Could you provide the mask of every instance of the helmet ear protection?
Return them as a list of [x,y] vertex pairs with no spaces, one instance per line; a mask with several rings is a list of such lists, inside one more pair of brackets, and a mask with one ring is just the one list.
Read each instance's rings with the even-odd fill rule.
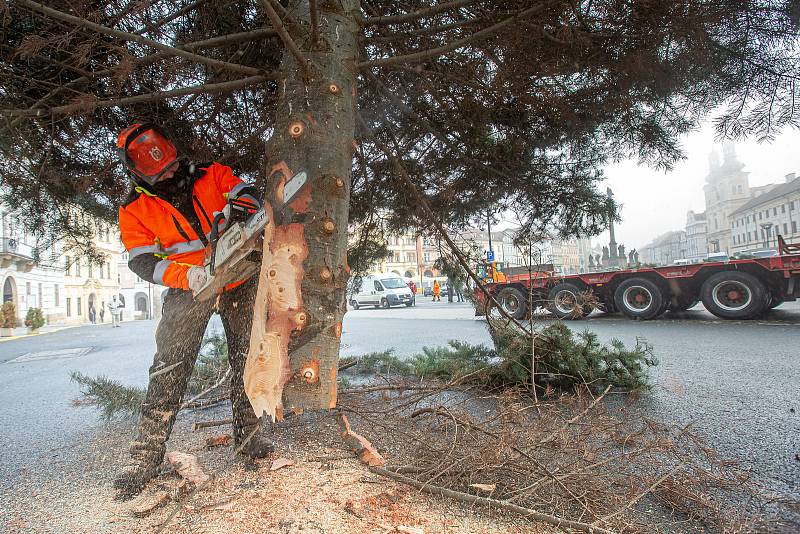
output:
[[147,123],[143,124],[135,124],[125,129],[119,134],[116,145],[119,157],[126,169],[138,178],[150,185],[154,185],[179,159],[174,145],[160,128],[154,124]]

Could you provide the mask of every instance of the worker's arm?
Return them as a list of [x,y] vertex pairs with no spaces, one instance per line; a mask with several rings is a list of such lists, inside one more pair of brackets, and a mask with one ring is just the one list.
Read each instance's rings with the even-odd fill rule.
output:
[[142,279],[152,283],[169,287],[183,289],[188,289],[187,271],[192,266],[166,259],[162,248],[157,242],[156,236],[123,207],[119,212],[120,237],[129,254],[128,263],[129,268]]
[[230,167],[217,163],[213,163],[207,170],[214,178],[218,188],[234,209],[238,209],[241,211],[253,211],[261,207],[262,203],[259,199],[259,194],[257,189],[234,175]]

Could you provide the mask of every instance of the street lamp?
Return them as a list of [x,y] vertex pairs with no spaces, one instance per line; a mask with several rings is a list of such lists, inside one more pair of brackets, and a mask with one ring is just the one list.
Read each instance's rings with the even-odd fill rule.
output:
[[764,233],[764,248],[768,248],[769,246],[769,237],[770,231],[773,226],[773,223],[769,222],[764,222],[766,223],[761,223],[760,225]]

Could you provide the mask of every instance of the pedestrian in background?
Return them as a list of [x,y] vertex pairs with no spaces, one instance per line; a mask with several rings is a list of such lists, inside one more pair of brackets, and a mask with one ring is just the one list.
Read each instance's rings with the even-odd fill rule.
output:
[[88,312],[89,318],[91,324],[96,324],[96,311],[93,303],[90,303]]
[[105,302],[103,301],[102,300],[99,312],[100,318],[100,322],[102,323],[104,322],[105,308]]
[[433,302],[439,302],[440,298],[441,288],[439,283],[438,280],[435,280],[433,286]]
[[111,315],[112,323],[112,327],[119,327],[119,316],[118,318],[119,304],[116,295],[114,295],[108,305],[108,308]]

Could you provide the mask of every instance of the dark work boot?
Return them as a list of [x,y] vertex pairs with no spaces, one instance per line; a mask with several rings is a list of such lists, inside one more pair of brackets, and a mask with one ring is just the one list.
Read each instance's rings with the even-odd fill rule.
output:
[[158,465],[144,465],[136,463],[131,463],[123,468],[117,475],[113,484],[117,492],[116,498],[120,500],[127,500],[139,494],[148,482],[158,474]]
[[234,446],[237,453],[252,459],[256,459],[263,458],[274,451],[274,445],[270,439],[263,434],[259,424],[240,428],[234,428]]

